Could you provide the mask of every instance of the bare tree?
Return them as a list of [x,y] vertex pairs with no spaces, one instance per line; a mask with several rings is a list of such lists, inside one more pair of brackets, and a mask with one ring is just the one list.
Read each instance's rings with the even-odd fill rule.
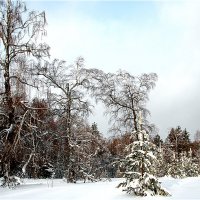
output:
[[49,98],[51,102],[51,106],[54,110],[55,116],[56,114],[62,124],[62,128],[65,133],[62,137],[62,142],[63,150],[65,153],[64,159],[66,160],[67,166],[66,177],[68,182],[76,182],[75,165],[73,159],[76,140],[74,129],[80,117],[84,117],[88,115],[91,111],[89,102],[87,101],[85,93],[84,94],[85,89],[89,88],[88,71],[84,67],[84,62],[83,58],[78,58],[74,65],[66,66],[64,61],[55,60],[51,63],[47,63],[44,65],[39,65],[37,71],[38,75],[46,78],[44,82],[48,88]]
[[28,73],[33,59],[35,61],[49,55],[49,46],[44,43],[38,42],[38,40],[41,36],[46,34],[45,27],[46,23],[45,14],[44,12],[40,13],[34,11],[28,12],[25,4],[20,1],[14,1],[8,0],[6,1],[0,1],[0,70],[3,76],[3,83],[4,87],[1,92],[1,106],[0,117],[3,122],[0,126],[0,136],[6,135],[6,139],[5,152],[2,157],[1,162],[1,174],[8,178],[10,171],[10,161],[13,148],[16,144],[20,128],[20,124],[23,118],[17,114],[17,108],[21,101],[17,101],[17,106],[14,97],[14,88],[13,83],[18,83],[24,85],[34,86],[34,84],[27,81],[26,77],[23,72],[22,74],[18,73],[20,68],[24,70],[21,71]]
[[92,89],[96,99],[103,101],[106,107],[106,113],[110,115],[113,122],[112,130],[117,131],[124,129],[129,132],[136,130],[137,132],[137,112],[142,111],[144,118],[144,125],[148,128],[152,128],[148,122],[146,118],[150,113],[148,109],[146,109],[146,103],[148,100],[148,94],[151,89],[155,86],[155,82],[157,79],[157,75],[154,73],[147,74],[143,74],[140,76],[134,76],[129,73],[124,71],[120,71],[115,74],[110,73],[106,74],[101,71],[99,71],[92,75],[94,79],[97,83],[93,85]]

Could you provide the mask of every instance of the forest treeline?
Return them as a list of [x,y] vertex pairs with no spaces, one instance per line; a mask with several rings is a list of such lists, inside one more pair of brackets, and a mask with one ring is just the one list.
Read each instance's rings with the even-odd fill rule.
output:
[[[175,177],[194,176],[199,175],[199,139],[192,143],[186,129],[182,130],[181,127],[172,128],[165,142],[161,140],[159,135],[155,135],[155,125],[146,120],[150,112],[146,107],[149,92],[153,89],[157,80],[157,75],[153,73],[136,76],[121,70],[115,73],[106,73],[101,70],[93,68],[87,68],[82,57],[77,58],[71,65],[67,65],[65,61],[50,58],[50,47],[41,39],[47,35],[45,28],[46,24],[45,12],[28,11],[24,2],[7,0],[8,1],[0,1],[0,74],[1,78],[0,93],[0,177],[3,177],[3,185],[9,184],[11,175],[26,178],[64,178],[69,182],[75,183],[77,180],[94,181],[104,178],[121,177],[125,169],[121,162],[127,154],[126,147],[137,141],[141,141],[138,131],[142,127],[150,137],[150,141],[158,147],[153,150],[157,157],[154,174],[158,176],[171,175]],[[88,123],[88,117],[94,108],[90,101],[91,97],[98,102],[105,104],[106,112],[110,116],[111,130],[115,136],[107,139],[98,131],[98,124],[94,123],[92,125]],[[140,112],[142,116],[142,123],[138,123]],[[141,145],[140,152],[144,150]]]

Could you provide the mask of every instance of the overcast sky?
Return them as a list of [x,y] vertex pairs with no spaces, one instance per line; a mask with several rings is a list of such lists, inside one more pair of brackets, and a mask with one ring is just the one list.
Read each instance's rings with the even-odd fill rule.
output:
[[[150,93],[150,100],[146,107],[151,111],[151,116],[150,121],[156,124],[160,131],[159,134],[165,139],[171,127],[180,126],[187,129],[191,134],[195,133],[197,129],[200,129],[200,25],[200,2],[191,0],[185,1],[115,1],[70,1],[36,1],[27,1],[28,9],[41,11],[45,10],[48,24],[47,29],[47,41],[51,48],[51,56],[66,60],[70,65],[79,55],[85,58],[87,67],[98,68],[108,72],[115,72],[119,69],[126,70],[135,75],[152,72],[157,73],[159,79],[154,90]],[[102,109],[97,109],[92,120],[97,122],[100,130],[105,133],[107,130],[107,119],[102,116]]]

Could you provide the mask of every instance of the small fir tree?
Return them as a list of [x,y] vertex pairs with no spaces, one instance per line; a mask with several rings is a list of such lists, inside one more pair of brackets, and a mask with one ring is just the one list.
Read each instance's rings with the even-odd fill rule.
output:
[[197,163],[195,163],[192,157],[192,152],[191,149],[188,153],[188,156],[186,152],[182,152],[179,157],[178,159],[175,155],[174,153],[174,158],[170,164],[169,163],[168,170],[168,175],[172,176],[174,178],[181,178],[190,177],[194,177],[198,176],[199,172],[199,168]]
[[167,169],[166,160],[164,158],[164,152],[162,147],[159,147],[157,152],[156,153],[157,162],[154,164],[156,164],[155,166],[156,172],[156,176],[159,177],[164,177],[167,173]]
[[167,196],[170,194],[162,188],[159,181],[158,180],[153,174],[155,173],[154,163],[156,162],[156,158],[153,153],[154,152],[156,148],[154,144],[149,141],[149,136],[146,131],[142,128],[142,118],[141,113],[137,121],[137,130],[133,132],[132,137],[136,136],[136,141],[135,141],[126,147],[129,153],[126,157],[122,162],[122,163],[125,168],[124,176],[126,180],[118,185],[118,187],[122,187],[124,192],[125,191],[128,193],[132,193],[138,196],[156,195],[160,195]]
[[182,161],[177,155],[174,151],[173,153],[173,156],[171,161],[168,165],[167,175],[168,175],[174,178],[183,178],[185,177],[185,173],[184,168]]
[[188,157],[185,151],[182,156],[182,161],[184,169],[185,176],[188,177],[197,177],[199,174],[199,167],[197,163],[195,163],[193,158],[192,157],[192,153],[191,148],[188,154]]

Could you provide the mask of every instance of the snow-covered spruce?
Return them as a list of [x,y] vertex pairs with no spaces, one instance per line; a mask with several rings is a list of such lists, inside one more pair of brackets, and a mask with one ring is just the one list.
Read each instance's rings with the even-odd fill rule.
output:
[[193,177],[197,177],[199,174],[199,168],[198,164],[194,162],[192,158],[192,154],[191,149],[187,156],[186,152],[182,152],[179,156],[179,157],[174,153],[173,157],[172,162],[168,164],[168,168],[167,175],[172,176],[174,178],[178,178]]
[[142,130],[142,118],[143,117],[139,116],[138,123],[138,129],[132,133],[133,140],[135,138],[137,139],[126,148],[129,153],[126,157],[122,162],[122,165],[125,169],[124,176],[126,180],[118,185],[118,187],[122,187],[124,192],[125,191],[131,194],[132,193],[138,196],[157,195],[169,196],[170,194],[165,190],[161,187],[160,183],[157,178],[153,175],[155,170],[154,163],[156,162],[156,158],[153,153],[156,149],[155,145],[149,141],[149,136],[145,130]]
[[186,152],[182,153],[182,160],[183,164],[186,177],[198,177],[200,173],[199,166],[197,163],[199,162],[194,160],[196,159],[194,158],[193,160],[192,155],[192,153],[191,148],[187,157],[186,154]]

